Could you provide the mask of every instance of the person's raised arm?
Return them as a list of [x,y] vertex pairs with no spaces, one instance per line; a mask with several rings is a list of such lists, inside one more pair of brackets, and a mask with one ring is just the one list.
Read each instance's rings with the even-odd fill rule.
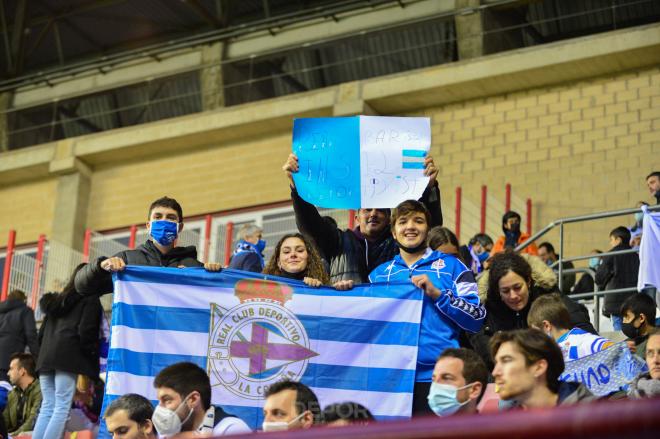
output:
[[440,191],[437,181],[438,169],[435,165],[432,156],[427,156],[424,162],[425,166],[424,171],[424,175],[430,177],[427,187],[419,200],[421,202],[426,206],[430,213],[431,217],[431,221],[428,227],[443,226],[443,221]]
[[329,259],[337,254],[339,245],[338,235],[340,231],[336,225],[324,220],[315,206],[301,198],[296,189],[292,174],[299,171],[298,157],[291,152],[282,168],[289,179],[291,190],[291,197],[293,204],[297,227],[301,233],[312,238],[325,257]]

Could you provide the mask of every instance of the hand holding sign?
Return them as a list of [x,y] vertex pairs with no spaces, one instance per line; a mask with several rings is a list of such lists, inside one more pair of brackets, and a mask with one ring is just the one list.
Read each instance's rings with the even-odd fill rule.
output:
[[290,173],[300,196],[307,201],[321,207],[346,208],[368,208],[391,207],[407,199],[418,199],[428,184],[433,184],[437,175],[437,169],[428,154],[430,147],[430,123],[428,118],[382,117],[357,116],[353,117],[296,119],[294,123],[293,142],[293,152],[282,169]]

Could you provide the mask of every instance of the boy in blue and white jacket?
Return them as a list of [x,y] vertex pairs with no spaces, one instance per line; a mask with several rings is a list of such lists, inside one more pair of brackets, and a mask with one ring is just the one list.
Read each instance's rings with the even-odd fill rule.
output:
[[391,227],[394,238],[401,251],[392,261],[382,264],[373,270],[369,276],[370,282],[390,282],[410,280],[425,292],[420,327],[419,344],[413,406],[413,414],[432,414],[426,401],[436,360],[445,349],[459,346],[460,331],[477,332],[481,329],[486,313],[485,309],[480,302],[473,273],[456,256],[430,250],[426,243],[429,226],[429,214],[424,205],[416,201],[409,200],[401,203],[395,208],[392,216]]

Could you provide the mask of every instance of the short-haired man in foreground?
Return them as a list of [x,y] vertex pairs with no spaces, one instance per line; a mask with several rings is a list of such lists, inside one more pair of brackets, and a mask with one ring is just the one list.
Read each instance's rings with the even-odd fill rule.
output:
[[165,368],[155,377],[154,382],[159,403],[152,416],[152,421],[160,436],[170,437],[181,432],[189,431],[216,436],[246,433],[252,432],[241,419],[227,413],[220,407],[211,405],[211,387],[209,378],[205,371],[195,364],[186,362],[171,365]]
[[660,330],[654,329],[650,334],[646,346],[646,361],[649,371],[641,375],[632,382],[629,389],[628,396],[632,398],[650,398],[660,396]]
[[321,409],[317,397],[310,388],[301,383],[292,381],[281,381],[270,386],[265,394],[265,403],[263,408],[264,420],[262,426],[263,431],[277,431],[288,430],[307,429],[321,422]]
[[428,397],[429,406],[437,416],[448,416],[454,414],[478,414],[477,406],[485,391],[488,383],[488,372],[485,364],[479,355],[474,351],[464,348],[451,348],[444,350],[437,361],[433,372],[431,388]]
[[598,335],[590,333],[579,328],[573,327],[569,312],[560,295],[556,294],[541,295],[532,303],[527,318],[528,326],[542,331],[556,341],[560,348],[565,362],[574,361],[586,356],[594,354],[613,345],[611,341]]
[[10,357],[10,361],[8,375],[10,383],[15,387],[8,395],[7,405],[2,415],[8,431],[13,437],[33,430],[42,400],[42,395],[40,385],[35,368],[35,360],[32,354],[26,353],[15,353]]
[[492,373],[496,386],[496,391],[503,401],[513,401],[515,405],[525,409],[540,408],[548,408],[557,406],[591,401],[595,398],[584,385],[579,383],[559,381],[559,377],[564,370],[564,362],[561,350],[553,340],[536,328],[495,333],[490,342],[491,352],[495,362],[495,366]]
[[151,402],[141,395],[133,394],[126,394],[113,401],[106,410],[104,416],[109,434],[115,439],[156,439],[157,435],[152,423],[151,418],[154,410]]
[[193,246],[182,247],[176,246],[178,235],[184,228],[182,209],[181,205],[173,198],[163,197],[154,201],[149,207],[146,228],[149,233],[149,238],[146,242],[135,249],[120,252],[111,257],[99,257],[96,261],[92,261],[77,273],[75,279],[76,291],[82,294],[104,294],[113,292],[112,272],[123,271],[127,265],[183,268],[184,267],[203,267],[209,271],[220,271],[221,267],[219,263],[202,263],[197,260],[197,249]]

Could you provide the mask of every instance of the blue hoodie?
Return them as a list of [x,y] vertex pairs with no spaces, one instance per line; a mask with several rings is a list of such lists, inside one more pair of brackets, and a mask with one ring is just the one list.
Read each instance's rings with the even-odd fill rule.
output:
[[427,274],[431,281],[442,293],[436,301],[424,294],[420,330],[416,377],[416,382],[431,382],[432,374],[438,356],[447,348],[455,348],[459,346],[458,340],[461,329],[470,332],[478,332],[483,324],[486,312],[479,299],[477,286],[472,272],[455,256],[428,249],[423,257],[409,268],[399,254],[391,261],[380,265],[371,272],[369,279],[371,283],[404,281],[416,275]]

